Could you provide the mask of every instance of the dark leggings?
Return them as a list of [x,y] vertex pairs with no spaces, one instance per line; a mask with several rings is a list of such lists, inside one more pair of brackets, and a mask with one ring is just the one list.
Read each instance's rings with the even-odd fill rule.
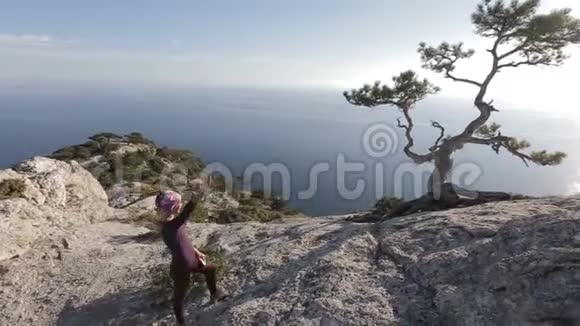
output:
[[186,294],[190,284],[191,273],[201,273],[205,275],[207,287],[212,295],[216,293],[217,289],[216,278],[216,267],[212,264],[208,264],[202,268],[193,270],[185,267],[178,267],[172,263],[171,268],[171,274],[174,284],[174,293],[173,304],[174,310],[178,323],[182,325],[185,323],[184,314],[184,302]]

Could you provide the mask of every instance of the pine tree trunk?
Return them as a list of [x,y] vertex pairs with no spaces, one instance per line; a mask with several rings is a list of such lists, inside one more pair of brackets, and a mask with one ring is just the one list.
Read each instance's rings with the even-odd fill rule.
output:
[[[453,165],[453,161],[451,158],[452,150],[443,147],[436,153],[434,161],[435,167],[429,179],[428,186],[428,193],[427,195],[435,200],[443,200],[443,201],[456,198],[456,195],[448,193],[444,187],[449,178]],[[454,198],[447,198],[452,197]]]

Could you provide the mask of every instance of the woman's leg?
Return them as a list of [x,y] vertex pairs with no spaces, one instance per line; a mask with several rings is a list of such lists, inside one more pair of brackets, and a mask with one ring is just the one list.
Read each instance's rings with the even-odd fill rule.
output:
[[193,273],[201,273],[205,275],[206,280],[206,284],[211,295],[210,304],[224,299],[228,296],[224,292],[219,289],[217,285],[217,268],[215,265],[206,262],[205,257],[202,253],[196,250],[197,252],[197,257],[198,261],[191,269]]
[[213,298],[217,293],[218,289],[217,288],[217,275],[216,277],[217,270],[216,266],[210,263],[208,263],[204,266],[195,271],[204,274],[206,279],[206,284]]
[[171,273],[174,283],[174,292],[173,303],[174,311],[177,321],[179,325],[185,325],[184,310],[184,302],[187,291],[190,281],[190,276],[188,272],[177,272],[172,264]]

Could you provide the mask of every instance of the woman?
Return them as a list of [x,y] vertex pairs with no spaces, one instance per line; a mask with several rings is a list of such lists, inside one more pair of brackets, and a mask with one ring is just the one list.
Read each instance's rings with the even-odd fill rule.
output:
[[174,311],[177,319],[178,325],[185,325],[184,312],[184,301],[190,282],[191,273],[201,273],[205,275],[207,286],[211,294],[211,303],[225,299],[226,295],[217,287],[216,272],[216,266],[206,262],[205,255],[198,251],[191,243],[186,233],[185,226],[187,220],[199,202],[204,200],[207,193],[207,186],[202,180],[195,180],[193,184],[193,192],[191,198],[187,204],[182,207],[181,195],[172,191],[164,191],[157,194],[155,202],[156,208],[163,219],[162,228],[162,236],[165,243],[171,252],[172,256],[170,271],[174,284],[174,296],[173,301]]

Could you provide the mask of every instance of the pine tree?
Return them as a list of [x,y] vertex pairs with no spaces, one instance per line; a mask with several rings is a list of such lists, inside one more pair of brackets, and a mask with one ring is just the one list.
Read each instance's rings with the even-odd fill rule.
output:
[[568,58],[564,50],[568,45],[580,44],[580,20],[572,16],[570,8],[554,10],[548,14],[538,14],[540,0],[513,1],[509,3],[499,0],[484,0],[477,7],[471,18],[476,35],[493,40],[491,48],[487,50],[493,61],[486,76],[480,80],[469,79],[460,77],[455,74],[456,65],[461,61],[471,58],[476,52],[471,49],[464,49],[463,43],[452,44],[445,42],[436,47],[421,43],[418,50],[424,68],[434,71],[455,82],[470,84],[478,90],[474,103],[479,115],[467,125],[461,133],[454,135],[445,135],[446,130],[440,122],[433,121],[432,126],[440,131],[439,136],[426,153],[418,153],[413,149],[414,145],[413,131],[414,123],[411,113],[418,102],[430,95],[436,94],[440,89],[426,79],[420,79],[414,71],[405,71],[392,79],[392,85],[386,85],[379,82],[343,93],[348,102],[354,105],[367,107],[388,106],[396,108],[402,113],[403,119],[397,119],[397,126],[404,131],[406,142],[404,152],[415,164],[434,163],[435,168],[429,180],[428,196],[441,200],[442,187],[446,184],[453,166],[452,155],[466,144],[476,144],[488,146],[497,153],[505,151],[521,159],[526,166],[532,163],[544,166],[559,165],[567,155],[562,152],[535,151],[527,152],[531,145],[528,141],[502,134],[500,125],[488,122],[493,114],[498,111],[486,97],[489,86],[501,71],[526,66],[559,66]]

